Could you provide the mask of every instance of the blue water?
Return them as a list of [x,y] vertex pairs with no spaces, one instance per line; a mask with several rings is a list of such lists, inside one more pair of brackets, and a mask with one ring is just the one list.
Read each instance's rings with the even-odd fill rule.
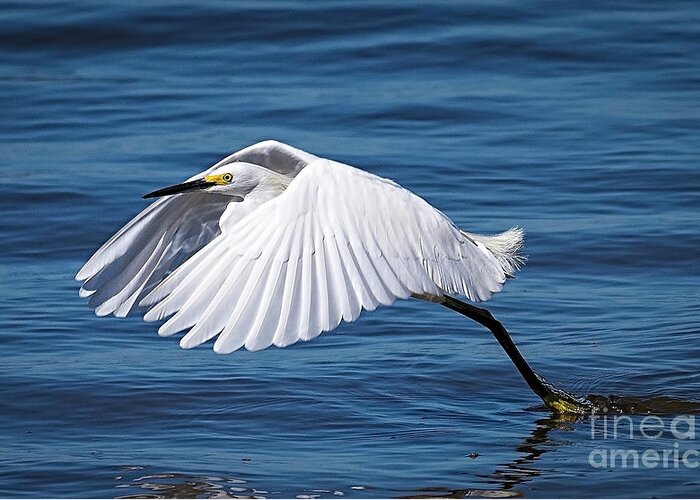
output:
[[[700,438],[679,441],[669,428],[686,403],[700,401],[700,28],[700,8],[696,2],[431,2],[419,7],[397,0],[377,2],[161,2],[3,2],[0,6],[0,398],[0,497],[233,496],[287,497],[538,496],[674,497],[700,495],[697,468],[593,466],[589,456],[599,448],[700,450]],[[662,435],[654,440],[624,435],[605,440],[591,433],[591,420],[569,421],[554,418],[531,393],[488,331],[443,308],[410,300],[375,312],[308,343],[218,357],[207,346],[186,352],[136,316],[125,319],[97,318],[78,295],[73,275],[97,247],[146,204],[140,195],[194,174],[232,151],[268,137],[393,178],[427,199],[468,231],[496,232],[518,224],[527,230],[528,266],[487,306],[508,327],[526,358],[550,380],[577,393],[639,398],[661,414]],[[663,411],[653,405],[661,398],[672,403]]]

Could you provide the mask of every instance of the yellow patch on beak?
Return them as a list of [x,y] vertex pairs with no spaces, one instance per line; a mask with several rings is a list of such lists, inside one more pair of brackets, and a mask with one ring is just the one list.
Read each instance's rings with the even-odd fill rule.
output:
[[213,183],[217,185],[225,185],[229,184],[232,180],[233,176],[229,173],[205,176],[204,179],[206,182]]

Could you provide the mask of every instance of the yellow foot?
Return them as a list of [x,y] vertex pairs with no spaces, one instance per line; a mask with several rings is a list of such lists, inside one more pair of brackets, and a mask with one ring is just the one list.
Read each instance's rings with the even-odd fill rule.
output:
[[581,415],[589,413],[592,407],[584,402],[577,401],[576,399],[563,398],[555,394],[551,394],[546,396],[544,402],[552,409],[560,413],[578,414]]
[[540,396],[548,407],[561,414],[569,414],[584,415],[593,411],[594,407],[593,403],[585,397],[577,397],[563,390],[556,387],[549,383],[540,376],[536,374],[537,378],[542,385],[544,394],[540,393]]

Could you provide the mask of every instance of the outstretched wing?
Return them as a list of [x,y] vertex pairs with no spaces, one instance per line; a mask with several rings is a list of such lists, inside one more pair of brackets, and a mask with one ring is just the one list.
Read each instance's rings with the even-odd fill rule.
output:
[[285,346],[300,340],[308,340],[337,327],[341,320],[354,321],[363,309],[372,311],[380,304],[388,305],[398,299],[424,293],[439,295],[446,292],[462,294],[475,301],[486,300],[503,286],[507,276],[498,260],[487,248],[459,230],[447,217],[420,198],[393,182],[336,162],[317,159],[300,172],[283,194],[261,206],[240,222],[222,229],[222,233],[167,278],[140,302],[151,308],[145,316],[146,321],[170,318],[158,330],[162,336],[190,329],[181,340],[181,347],[194,347],[218,335],[213,350],[225,354],[244,346],[251,351],[272,345]]
[[[90,297],[90,304],[100,316],[111,314],[120,317],[126,316],[144,295],[187,259],[215,238],[220,232],[219,222],[227,206],[237,220],[254,208],[249,201],[244,204],[231,204],[232,197],[208,193],[188,193],[159,199],[140,213],[104,244],[88,261],[76,275],[76,280],[84,282],[80,290],[80,296]],[[188,180],[202,178],[210,172],[224,165],[239,161],[254,163],[288,176],[293,176],[317,157],[282,143],[270,140],[258,143],[236,152]]]
[[138,301],[170,272],[217,236],[220,232],[219,219],[231,200],[228,196],[203,193],[189,193],[161,198],[140,213],[113,236],[89,259],[76,276],[76,280],[84,282],[80,290],[80,296],[90,297],[89,303],[98,316],[113,314],[118,317],[125,317]]

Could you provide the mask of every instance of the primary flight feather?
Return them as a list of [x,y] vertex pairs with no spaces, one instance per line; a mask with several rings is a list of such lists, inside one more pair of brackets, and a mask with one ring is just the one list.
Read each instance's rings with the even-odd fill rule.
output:
[[513,229],[491,237],[461,231],[450,219],[419,197],[394,182],[341,163],[318,157],[276,141],[264,141],[236,152],[186,182],[150,193],[147,197],[160,197],[108,240],[79,271],[75,279],[83,282],[80,292],[99,315],[125,316],[136,307],[147,309],[145,321],[167,320],[158,328],[161,336],[186,331],[179,344],[188,349],[215,338],[214,351],[227,354],[241,347],[257,350],[311,339],[338,326],[341,321],[355,321],[363,311],[411,297],[429,300],[447,293],[461,294],[473,301],[487,301],[521,265],[522,230]]

